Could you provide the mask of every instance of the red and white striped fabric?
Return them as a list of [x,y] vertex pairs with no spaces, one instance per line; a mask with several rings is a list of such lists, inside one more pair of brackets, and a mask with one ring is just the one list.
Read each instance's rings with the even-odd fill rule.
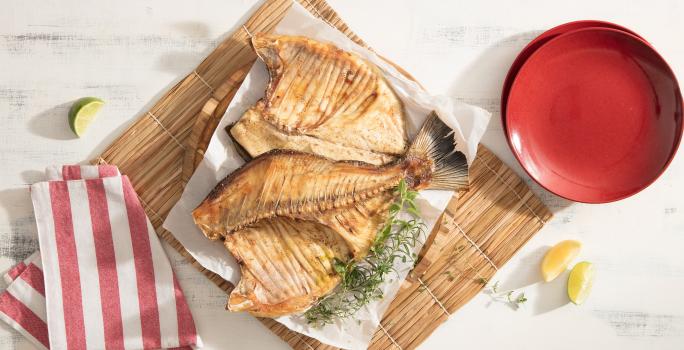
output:
[[[47,172],[50,180],[61,176],[68,181],[51,181],[33,185],[31,190],[38,226],[41,258],[28,259],[5,274],[5,279],[13,280],[0,302],[0,317],[40,346],[56,349],[150,349],[201,346],[188,305],[157,237],[127,177],[119,175],[117,168],[109,166],[65,166],[61,172],[51,167]],[[43,288],[28,288],[23,281],[25,272],[35,271],[26,278],[43,282],[43,271],[32,266],[41,266],[41,259],[45,267]]]
[[23,261],[17,264],[3,274],[3,278],[5,283],[9,285],[13,281],[25,270],[27,266],[40,260],[40,252],[36,251],[28,257]]
[[45,297],[45,289],[42,269],[39,252],[36,252],[8,271],[3,277],[9,286],[0,296],[0,318],[24,336],[40,349],[49,349]]
[[91,165],[69,165],[65,166],[51,166],[46,168],[46,176],[48,181],[69,180],[93,179],[117,176],[121,175],[117,167],[112,165],[99,165],[95,166]]

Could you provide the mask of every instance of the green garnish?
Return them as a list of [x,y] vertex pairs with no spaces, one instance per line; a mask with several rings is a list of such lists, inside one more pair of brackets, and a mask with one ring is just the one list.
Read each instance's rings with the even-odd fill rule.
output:
[[484,278],[479,278],[475,281],[479,283],[485,284],[485,293],[489,295],[492,299],[492,301],[496,302],[505,303],[515,310],[519,309],[521,305],[527,302],[528,300],[524,292],[519,293],[515,298],[514,296],[515,290],[501,291],[499,289],[499,283],[497,280],[493,285],[489,286],[486,284],[490,281]]
[[[367,256],[361,261],[350,260],[346,262],[335,260],[333,264],[334,270],[341,278],[341,282],[332,293],[321,299],[312,307],[304,313],[307,322],[315,326],[321,326],[332,323],[336,320],[350,317],[363,307],[371,302],[383,298],[383,293],[380,287],[387,275],[391,272],[397,273],[394,267],[395,261],[399,260],[404,263],[416,261],[417,257],[412,251],[418,241],[424,233],[425,225],[419,217],[419,212],[415,203],[417,192],[409,190],[403,179],[395,190],[399,198],[389,207],[389,217],[384,225],[377,234]],[[406,220],[399,218],[399,214],[405,211],[411,215],[412,219]]]
[[76,101],[69,110],[68,119],[69,125],[72,131],[79,137],[82,137],[88,127],[94,119],[96,115],[103,105],[104,103],[101,99],[94,97],[85,97]]

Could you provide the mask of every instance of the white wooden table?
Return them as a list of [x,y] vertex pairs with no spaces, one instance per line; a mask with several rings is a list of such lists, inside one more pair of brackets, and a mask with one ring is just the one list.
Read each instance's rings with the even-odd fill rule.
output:
[[[125,0],[89,3],[74,0],[50,1],[27,0],[4,2],[0,11],[0,271],[38,248],[27,184],[41,180],[45,165],[82,162],[99,153],[166,90],[198,64],[217,43],[259,5],[252,1],[199,1]],[[684,163],[684,153],[680,153],[664,176],[642,193],[617,203],[599,206],[571,204],[534,187],[556,214],[554,220],[515,256],[496,276],[503,286],[526,292],[530,302],[517,312],[481,294],[457,313],[420,347],[424,349],[460,348],[465,349],[684,349]],[[484,143],[522,174],[503,140],[498,103],[502,79],[518,50],[539,32],[557,24],[576,19],[605,19],[630,27],[652,42],[684,82],[684,3],[677,1],[580,0],[559,2],[537,0],[511,1],[330,1],[352,28],[370,45],[414,74],[429,90],[458,97],[494,112]],[[224,294],[169,249],[207,349],[287,349],[286,345],[249,316],[224,312]],[[547,246],[568,238],[580,239],[585,245],[580,258],[594,262],[598,270],[594,291],[587,303],[579,307],[567,303],[563,277],[549,284],[540,283],[538,264]],[[108,104],[84,138],[75,139],[67,127],[66,113],[71,100],[88,95],[103,97]],[[32,349],[31,345],[3,324],[0,328],[0,349]]]

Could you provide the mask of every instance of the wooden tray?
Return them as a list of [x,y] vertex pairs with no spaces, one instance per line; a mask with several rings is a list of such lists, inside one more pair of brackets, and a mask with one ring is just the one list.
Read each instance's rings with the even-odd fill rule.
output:
[[[471,169],[471,190],[454,196],[423,249],[420,262],[411,273],[385,315],[369,349],[411,349],[417,347],[442,323],[483,288],[482,278],[489,280],[500,267],[551,218],[552,214],[518,177],[487,149],[481,146]],[[292,4],[292,0],[267,0],[242,27],[218,46],[195,70],[176,85],[130,127],[93,162],[115,164],[130,178],[158,234],[188,259],[211,280],[228,293],[233,285],[200,266],[171,234],[161,227],[164,219],[181,194],[185,184],[202,158],[212,134],[229,103],[256,58],[249,44],[249,33],[271,31]],[[366,46],[342,21],[324,0],[298,0],[305,8],[361,45]],[[260,319],[266,326],[295,349],[336,349],[290,330],[270,319]]]

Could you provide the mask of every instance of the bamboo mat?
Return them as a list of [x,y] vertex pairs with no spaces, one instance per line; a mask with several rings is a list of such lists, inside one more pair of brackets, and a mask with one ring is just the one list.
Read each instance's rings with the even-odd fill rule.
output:
[[[420,261],[404,283],[385,315],[369,349],[413,349],[421,343],[442,323],[483,288],[482,278],[489,280],[553,215],[530,190],[523,181],[486,148],[481,147],[470,171],[471,184],[470,191],[453,196],[439,225],[433,231],[420,255]],[[161,227],[164,219],[181,194],[185,184],[202,158],[212,134],[229,103],[256,58],[249,44],[249,33],[271,31],[292,4],[292,0],[267,0],[242,27],[218,46],[195,70],[176,85],[130,127],[93,162],[115,164],[130,178],[158,234],[175,248],[211,280],[228,293],[233,285],[200,266],[171,234]],[[295,349],[308,350],[337,349],[294,332],[270,319],[261,319],[262,323]],[[310,12],[338,29],[360,45],[366,46],[346,25],[324,0],[297,0]]]

